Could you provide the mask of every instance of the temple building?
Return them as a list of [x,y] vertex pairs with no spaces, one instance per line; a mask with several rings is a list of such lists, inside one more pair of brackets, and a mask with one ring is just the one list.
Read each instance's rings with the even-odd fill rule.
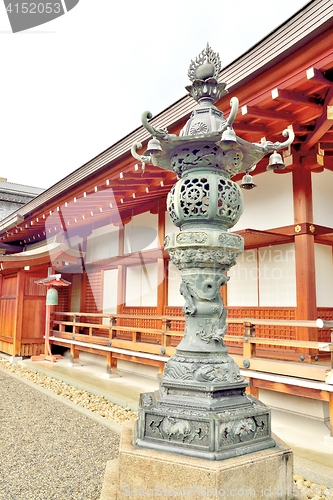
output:
[[18,211],[20,207],[26,204],[44,191],[44,189],[7,182],[7,178],[0,178],[0,220],[4,219],[12,213]]
[[[273,142],[283,142],[282,130],[292,128],[296,139],[283,153],[284,169],[274,168],[267,157],[260,160],[251,175],[254,181],[245,187],[242,174],[234,178],[244,189],[244,214],[231,230],[244,238],[245,250],[229,273],[230,281],[220,289],[229,320],[227,345],[241,367],[251,369],[251,389],[255,395],[260,390],[284,392],[323,401],[323,419],[330,420],[333,435],[333,393],[329,384],[327,390],[298,386],[296,380],[277,382],[261,374],[271,373],[287,377],[303,377],[322,385],[325,381],[332,354],[321,347],[331,342],[331,330],[313,327],[316,319],[333,320],[333,199],[331,189],[333,182],[333,7],[331,0],[311,0],[302,9],[220,72],[219,81],[226,82],[228,92],[215,105],[227,118],[230,111],[230,98],[237,95],[240,105],[233,124],[236,134],[248,142],[259,143],[264,138]],[[50,273],[59,274],[72,285],[59,289],[59,300],[53,311],[50,342],[53,349],[69,349],[74,362],[83,351],[103,356],[110,370],[131,365],[133,370],[161,370],[182,336],[184,325],[182,308],[184,301],[179,292],[180,273],[164,250],[164,236],[178,230],[171,222],[166,207],[167,195],[178,178],[175,173],[136,161],[131,154],[132,143],[142,142],[142,155],[151,136],[142,127],[134,131],[89,162],[5,217],[0,224],[0,351],[13,356],[34,356],[43,353],[44,347],[46,288],[35,283]],[[150,120],[154,127],[167,126],[169,133],[179,135],[196,104],[188,95]],[[251,337],[254,327],[256,338],[263,338],[262,343],[243,345],[244,331]],[[293,321],[299,321],[299,326],[290,326]]]

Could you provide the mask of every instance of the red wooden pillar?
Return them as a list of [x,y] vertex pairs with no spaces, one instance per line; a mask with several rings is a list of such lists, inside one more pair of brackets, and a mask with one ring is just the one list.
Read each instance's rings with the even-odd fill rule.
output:
[[[85,257],[81,256],[81,266],[82,270],[81,279],[81,283],[80,304],[80,311],[78,312],[82,312],[86,311],[86,293],[88,282],[88,278],[87,273],[85,267]],[[87,250],[87,236],[85,233],[82,235],[83,241],[82,239],[82,244],[80,249],[84,255],[86,254]]]
[[[304,320],[317,320],[316,291],[315,266],[314,239],[312,194],[311,171],[301,167],[299,167],[293,171],[294,220],[295,226],[295,250],[296,272],[296,292],[297,304],[296,308],[295,319]],[[313,328],[296,328],[296,338],[300,340],[317,340],[318,336],[317,329]],[[311,361],[310,352],[315,355],[315,351],[309,351],[308,349],[300,349],[300,356],[304,356],[304,360]]]
[[[117,314],[121,314],[123,312],[123,308],[126,302],[126,266],[122,265],[118,265],[117,286],[117,305],[116,310]],[[107,362],[107,371],[109,374],[116,373],[117,369],[117,358],[115,358],[112,351],[108,351],[106,356]],[[119,225],[118,255],[123,257],[124,253],[124,240],[125,236],[124,232],[125,230],[123,225]],[[110,341],[113,337],[113,333],[111,329],[110,334]]]
[[[161,257],[157,260],[158,272],[158,278],[157,301],[157,315],[164,315],[165,307],[167,303],[167,261],[163,258],[163,253],[161,250]],[[162,249],[164,248],[165,228],[165,210],[164,205],[159,207],[158,214],[158,248]]]
[[[122,265],[118,265],[117,293],[117,313],[120,314],[122,313],[124,305],[126,304],[126,266]],[[123,257],[124,253],[125,231],[124,226],[119,226],[119,234],[118,255]]]

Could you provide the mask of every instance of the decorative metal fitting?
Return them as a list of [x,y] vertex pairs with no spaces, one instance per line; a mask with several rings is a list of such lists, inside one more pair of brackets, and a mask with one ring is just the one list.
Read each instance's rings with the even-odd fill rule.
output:
[[243,362],[244,369],[245,368],[249,368],[250,366],[250,361],[248,359],[244,359]]
[[215,54],[207,42],[206,47],[197,57],[194,61],[192,59],[188,72],[188,76],[192,83],[192,85],[186,86],[186,89],[194,100],[199,102],[202,100],[210,100],[213,104],[228,92],[225,89],[227,83],[218,83],[218,76],[221,69],[221,61],[218,53]]
[[146,153],[145,151],[145,155],[150,155],[148,156],[154,155],[157,157],[162,155],[164,153],[162,149],[160,141],[157,138],[153,137],[148,143]]
[[[281,134],[288,139],[283,142],[272,142],[264,140],[259,143],[250,143],[238,137],[233,129],[233,123],[238,111],[239,103],[237,97],[232,97],[230,103],[231,111],[226,121],[221,111],[213,105],[227,92],[225,83],[219,83],[218,78],[221,67],[219,55],[213,51],[207,43],[206,47],[190,65],[188,75],[192,84],[186,87],[191,97],[199,103],[178,136],[168,133],[167,128],[157,128],[151,124],[152,114],[148,111],[144,112],[141,118],[143,126],[152,136],[146,151],[143,155],[139,155],[137,150],[142,148],[141,143],[134,143],[131,149],[132,156],[141,162],[143,173],[146,162],[164,169],[174,171],[180,178],[183,172],[195,165],[207,167],[229,178],[243,172],[247,173],[242,184],[244,189],[251,189],[255,186],[249,172],[255,168],[257,163],[268,153],[273,153],[269,161],[268,170],[272,170],[285,168],[282,157],[277,151],[289,147],[294,139],[294,133],[291,127],[284,130]],[[185,149],[192,147],[197,153],[196,158],[183,158]]]
[[223,131],[220,143],[219,144],[221,148],[224,144],[228,145],[231,143],[237,143],[237,139],[236,135],[234,131],[231,127],[228,126],[226,130]]
[[302,361],[306,360],[305,359],[304,355],[300,355],[300,360]]
[[281,154],[277,153],[276,149],[272,155],[271,155],[269,159],[269,163],[266,168],[267,171],[272,170],[278,169],[281,170],[285,168],[285,165],[282,158]]
[[166,352],[165,348],[163,347],[161,347],[161,353],[163,356]]
[[252,188],[256,187],[256,184],[254,184],[253,177],[248,173],[243,176],[240,186],[242,189],[249,190],[254,189]]

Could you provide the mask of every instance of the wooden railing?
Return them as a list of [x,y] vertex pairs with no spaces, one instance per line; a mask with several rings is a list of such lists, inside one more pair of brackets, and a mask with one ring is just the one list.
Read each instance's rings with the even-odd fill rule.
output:
[[[174,321],[185,323],[185,318],[169,316],[156,316],[148,318],[144,315],[114,314],[115,315],[72,312],[55,312],[50,331],[59,339],[83,340],[92,344],[118,347],[125,345],[127,349],[131,344],[133,350],[164,355],[172,355],[175,351],[174,347],[178,344],[180,339],[185,334],[183,330],[172,330],[170,324]],[[243,356],[246,360],[257,356],[257,345],[275,347],[275,346],[292,347],[317,351],[331,352],[331,368],[333,368],[333,335],[330,343],[313,341],[264,338],[255,336],[255,327],[260,325],[271,326],[318,328],[333,329],[333,321],[291,320],[273,320],[245,318],[228,318],[226,323],[243,325],[244,336],[225,335],[224,339],[226,343],[230,342],[242,344]],[[146,320],[149,319],[161,324],[159,328],[152,327],[132,326],[128,324],[121,324],[121,320]],[[90,322],[88,318],[98,319],[100,323]],[[60,316],[70,319],[55,319]],[[107,324],[102,323],[103,318],[107,320]],[[85,321],[79,320],[86,317]]]
[[[243,325],[243,336],[225,335],[224,341],[240,344],[241,354],[233,357],[250,384],[248,391],[258,398],[258,389],[266,389],[329,402],[329,407],[331,436],[333,436],[333,335],[330,342],[325,342],[264,338],[255,336],[255,327],[261,325],[272,326],[318,328],[333,329],[333,321],[321,321],[274,320],[243,318],[228,318],[227,323]],[[170,316],[155,316],[120,314],[115,315],[72,312],[58,312],[53,314],[50,343],[69,347],[73,361],[78,360],[80,350],[106,355],[108,371],[116,370],[118,359],[156,366],[162,372],[166,361],[175,353],[177,344],[183,335],[183,330],[172,330],[171,326],[174,321],[185,323],[185,318]],[[257,356],[257,345],[264,346],[268,344],[271,348],[283,346],[331,353],[331,361],[317,363],[287,362]],[[130,319],[138,323],[141,319],[145,325],[148,319],[160,327],[130,326]]]

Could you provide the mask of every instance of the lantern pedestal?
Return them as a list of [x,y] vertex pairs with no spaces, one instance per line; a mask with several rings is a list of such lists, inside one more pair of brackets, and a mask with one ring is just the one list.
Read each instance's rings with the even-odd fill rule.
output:
[[37,356],[33,356],[29,359],[32,361],[48,361],[55,362],[63,357],[60,355],[51,355],[41,354]]
[[51,352],[50,343],[49,345],[50,325],[50,305],[46,305],[46,317],[45,334],[44,339],[45,337],[45,353],[37,356],[34,356],[30,357],[31,361],[42,361],[46,360],[47,361],[56,362],[57,360],[62,358],[62,356],[60,355],[53,355]]
[[107,470],[105,481],[107,487],[103,488],[101,499],[106,500],[117,498],[117,500],[132,500],[143,497],[158,497],[164,499],[178,497],[190,498],[194,500],[209,498],[217,500],[221,498],[254,498],[258,500],[270,498],[277,500],[292,500],[294,497],[292,489],[293,479],[293,462],[291,449],[274,436],[276,447],[261,451],[220,461],[213,462],[198,458],[186,457],[159,451],[133,447],[133,434],[131,424],[125,424],[122,429],[119,458],[111,463]]

